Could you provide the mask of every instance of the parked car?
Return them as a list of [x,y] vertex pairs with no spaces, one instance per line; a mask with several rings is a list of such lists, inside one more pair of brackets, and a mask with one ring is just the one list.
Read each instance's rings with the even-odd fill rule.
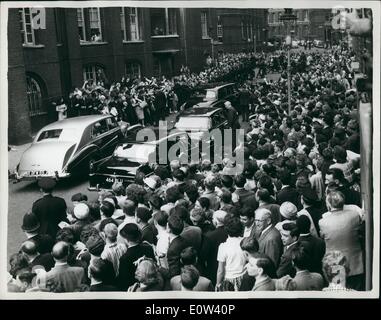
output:
[[46,126],[39,131],[30,146],[23,154],[15,170],[15,177],[17,181],[22,180],[34,180],[41,177],[67,178],[76,173],[82,173],[88,171],[89,163],[91,160],[98,159],[112,153],[116,145],[124,134],[122,129],[114,118],[109,115],[90,115],[66,119],[52,123]]
[[[146,141],[141,134],[140,128],[137,126],[134,130],[130,130],[124,140],[118,144],[113,154],[110,156],[95,162],[90,165],[89,183],[89,190],[93,191],[101,189],[111,189],[113,184],[117,182],[121,183],[126,186],[134,182],[137,175],[140,173],[147,177],[153,174],[154,168],[157,164],[169,166],[171,155],[177,159],[188,159],[189,155],[196,146],[192,144],[191,140],[186,132],[174,132],[161,138],[157,131],[155,133],[156,139],[150,141]],[[176,142],[183,146],[181,149],[174,147],[175,151],[171,148]],[[181,151],[188,150],[189,154]]]

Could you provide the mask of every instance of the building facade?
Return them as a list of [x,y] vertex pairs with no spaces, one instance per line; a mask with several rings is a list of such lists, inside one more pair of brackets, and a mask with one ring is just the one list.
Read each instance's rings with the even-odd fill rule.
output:
[[8,42],[9,48],[8,69],[9,95],[8,134],[10,144],[20,144],[31,140],[34,133],[46,124],[56,120],[56,113],[52,103],[61,97],[67,98],[70,92],[76,87],[82,87],[85,80],[100,79],[110,82],[121,79],[126,74],[134,77],[171,76],[178,74],[182,65],[187,65],[194,72],[202,71],[207,55],[217,57],[220,52],[237,52],[259,50],[266,26],[266,10],[262,9],[144,8],[114,7],[102,8],[45,8],[44,27],[36,27],[33,20],[37,13],[30,8],[10,9],[8,23]]
[[[330,9],[293,9],[293,12],[296,16],[296,20],[291,30],[295,31],[292,36],[296,39],[301,40],[325,40],[325,29],[324,25],[331,11]],[[268,9],[268,31],[269,29],[268,38],[271,40],[277,40],[284,41],[286,29],[283,22],[281,21],[281,17],[284,12],[284,8],[275,8],[271,9]]]

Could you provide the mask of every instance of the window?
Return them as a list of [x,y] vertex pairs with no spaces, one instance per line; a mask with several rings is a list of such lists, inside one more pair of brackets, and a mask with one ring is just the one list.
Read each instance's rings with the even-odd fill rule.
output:
[[136,41],[142,39],[142,34],[141,27],[142,23],[141,12],[138,8],[127,8],[122,7],[121,10],[121,24],[122,36],[124,41]]
[[156,76],[160,76],[162,73],[160,61],[157,57],[154,57],[153,62],[153,74]]
[[308,21],[309,19],[308,14],[308,10],[305,10],[304,13],[304,21]]
[[80,42],[102,42],[101,12],[99,8],[77,8],[77,20]]
[[31,116],[35,116],[43,114],[47,113],[43,106],[43,100],[42,91],[40,86],[38,82],[33,78],[29,76],[26,77],[27,85],[27,96],[29,111],[29,115]]
[[153,8],[150,10],[151,16],[150,14],[151,22],[151,36],[170,35],[177,35],[177,9],[173,8]]
[[35,37],[34,30],[32,26],[32,16],[30,8],[20,8],[19,11],[19,19],[20,23],[21,39],[23,44],[32,45],[36,44],[35,43]]
[[219,17],[218,16],[217,29],[217,36],[220,42],[221,40],[222,42],[223,34],[223,27],[222,22],[221,22]]
[[139,63],[137,62],[127,62],[125,66],[125,74],[132,78],[140,78],[141,76],[141,67]]
[[207,13],[206,11],[202,11],[201,14],[201,26],[202,36],[203,38],[207,38],[209,36],[208,33],[208,20]]
[[103,120],[102,120],[94,124],[92,128],[91,137],[93,138],[103,134],[104,132],[105,134],[108,130],[108,126],[106,120],[107,119]]
[[83,75],[84,81],[85,81],[91,80],[95,82],[101,81],[105,81],[105,73],[104,68],[98,65],[88,65],[83,68]]

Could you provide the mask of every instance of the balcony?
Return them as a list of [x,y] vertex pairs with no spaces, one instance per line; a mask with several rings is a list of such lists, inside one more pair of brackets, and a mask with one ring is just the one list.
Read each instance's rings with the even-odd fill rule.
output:
[[181,47],[180,43],[180,39],[178,35],[158,35],[156,36],[151,36],[152,47],[152,51],[155,52],[159,53],[179,51]]

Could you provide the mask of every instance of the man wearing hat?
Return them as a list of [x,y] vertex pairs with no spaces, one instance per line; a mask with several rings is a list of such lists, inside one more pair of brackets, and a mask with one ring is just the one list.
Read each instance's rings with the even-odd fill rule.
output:
[[32,212],[29,212],[25,214],[23,218],[23,222],[21,227],[22,229],[25,233],[27,237],[27,239],[31,240],[38,241],[40,235],[39,233],[40,227],[40,223],[36,215]]
[[58,224],[62,221],[67,221],[66,214],[66,210],[67,208],[65,200],[61,198],[53,196],[52,192],[57,182],[52,178],[48,177],[44,177],[38,180],[38,185],[43,195],[42,199],[35,201],[32,207],[32,211],[34,212],[40,223],[40,227],[39,234],[49,234],[54,240],[59,229]]
[[303,209],[296,214],[299,216],[304,214],[311,219],[311,233],[315,236],[319,236],[320,232],[319,227],[319,220],[321,219],[324,212],[316,194],[317,193],[308,188],[304,188],[300,191],[302,192],[301,201]]

